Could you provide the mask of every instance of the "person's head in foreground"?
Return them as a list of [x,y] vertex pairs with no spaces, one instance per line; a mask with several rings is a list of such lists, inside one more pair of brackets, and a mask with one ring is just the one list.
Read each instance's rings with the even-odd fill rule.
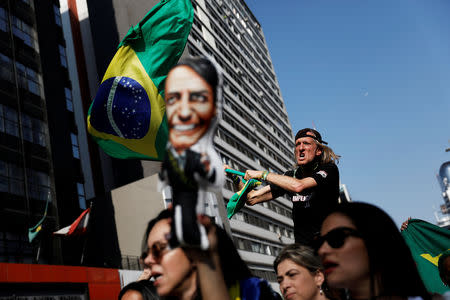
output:
[[315,254],[311,248],[298,244],[291,244],[282,249],[274,261],[274,268],[277,275],[277,280],[280,286],[280,290],[284,299],[295,300],[323,300],[328,299],[325,293],[326,288],[324,283],[325,279],[321,262],[319,257]]
[[169,128],[169,140],[176,151],[180,153],[189,148],[205,135],[217,114],[217,92],[219,81],[219,76],[215,67],[211,61],[205,58],[199,57],[183,59],[174,67],[169,71],[165,84],[165,97],[166,111]]
[[331,288],[345,288],[352,299],[365,299],[396,296],[397,297],[420,296],[426,299],[430,298],[416,268],[414,260],[395,223],[384,211],[375,206],[365,203],[352,202],[339,205],[335,210],[328,215],[322,224],[320,235],[314,240],[314,247],[322,261],[327,282]]
[[446,250],[440,257],[438,261],[438,264],[439,274],[442,281],[447,287],[450,287],[450,250]]
[[[170,248],[169,243],[171,228],[171,212],[165,209],[154,219],[150,221],[147,227],[145,242],[143,249],[144,263],[151,269],[151,275],[154,280],[154,285],[159,295],[165,297],[172,297],[176,299],[192,299],[199,296],[199,282],[196,264],[194,260],[190,258],[187,251],[180,247]],[[231,240],[222,228],[216,226],[217,246],[217,250],[220,257],[220,264],[225,282],[228,288],[238,280],[251,276],[250,271],[240,257]]]
[[339,160],[339,156],[335,154],[331,148],[327,146],[327,142],[323,141],[321,135],[317,130],[309,128],[305,128],[298,131],[295,137],[295,161],[298,166],[305,166],[309,165],[314,162],[321,163],[326,163],[333,162],[337,163]]
[[156,292],[155,288],[151,282],[147,280],[142,280],[140,281],[132,282],[125,286],[119,293],[118,300],[156,300],[160,299]]

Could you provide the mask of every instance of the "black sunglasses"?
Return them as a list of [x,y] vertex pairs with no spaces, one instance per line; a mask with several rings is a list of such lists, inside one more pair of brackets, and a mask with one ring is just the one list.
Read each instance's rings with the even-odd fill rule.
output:
[[154,260],[158,261],[171,249],[168,243],[169,242],[165,242],[157,241],[151,246],[147,252],[142,253],[141,258],[143,262],[147,256],[152,255],[154,259]]
[[335,249],[342,247],[344,245],[346,238],[350,236],[361,237],[361,234],[356,230],[352,228],[346,227],[339,227],[330,231],[323,236],[318,235],[314,238],[312,246],[315,252],[317,253],[319,249],[326,240],[329,246]]

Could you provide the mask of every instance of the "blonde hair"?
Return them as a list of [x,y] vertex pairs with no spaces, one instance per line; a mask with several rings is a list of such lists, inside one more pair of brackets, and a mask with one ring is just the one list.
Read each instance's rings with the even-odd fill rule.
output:
[[333,150],[329,147],[325,145],[321,144],[315,140],[314,140],[319,148],[321,151],[322,149],[322,153],[320,156],[320,162],[323,164],[331,162],[338,164],[341,157],[340,155],[335,154]]

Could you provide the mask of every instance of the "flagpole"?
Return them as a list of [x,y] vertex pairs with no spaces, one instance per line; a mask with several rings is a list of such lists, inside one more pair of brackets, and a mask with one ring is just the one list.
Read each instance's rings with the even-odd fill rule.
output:
[[[89,234],[90,230],[90,225],[89,227],[90,221],[89,219],[88,222],[86,230],[86,234],[83,245],[80,262],[80,265],[83,265],[84,260],[84,256],[86,247]],[[91,213],[90,219],[92,216],[92,211],[93,201],[90,201],[90,215]]]
[[41,249],[42,239],[39,239],[39,245],[37,251],[36,259],[36,263],[40,262],[39,261],[40,251]]

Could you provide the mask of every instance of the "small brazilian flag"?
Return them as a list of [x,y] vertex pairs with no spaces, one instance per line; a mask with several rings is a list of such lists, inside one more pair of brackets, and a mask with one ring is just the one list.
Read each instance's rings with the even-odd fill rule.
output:
[[232,196],[227,204],[227,215],[228,219],[231,219],[235,213],[236,213],[243,207],[244,207],[246,202],[248,193],[255,188],[255,186],[259,185],[262,183],[261,182],[255,179],[251,179],[244,183],[245,184],[240,191],[237,192]]
[[107,154],[116,158],[127,159],[137,159],[160,160],[164,158],[166,145],[168,137],[168,127],[165,113],[164,92],[164,82],[170,69],[177,63],[185,47],[192,25],[194,13],[190,0],[161,0],[136,26],[131,28],[121,43],[104,76],[94,100],[89,110],[87,120],[89,132],[99,145]]
[[443,252],[444,252],[450,248],[450,230],[440,227],[419,219],[410,219],[407,228],[402,231],[402,236],[409,247],[412,255],[416,263],[420,275],[426,287],[429,292],[443,294],[450,289],[444,285],[439,275],[438,266],[438,261]]
[[47,197],[46,204],[43,216],[38,223],[34,226],[28,229],[28,234],[29,242],[31,243],[38,235],[41,231],[42,229],[42,225],[47,215],[48,207],[50,200],[50,192],[49,192]]

